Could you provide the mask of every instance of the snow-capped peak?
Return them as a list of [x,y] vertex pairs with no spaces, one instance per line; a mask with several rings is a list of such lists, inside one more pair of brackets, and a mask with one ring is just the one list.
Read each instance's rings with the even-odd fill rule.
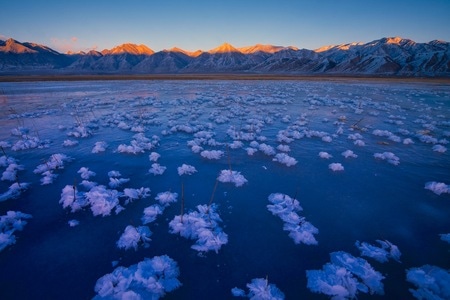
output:
[[221,45],[215,48],[208,51],[208,53],[212,54],[221,53],[227,53],[236,52],[240,52],[239,50],[234,47],[230,44],[225,42]]
[[273,54],[280,51],[288,49],[294,50],[298,50],[298,48],[290,46],[289,47],[279,46],[270,45],[256,44],[256,45],[239,48],[238,49],[240,52],[246,54],[250,54],[260,52],[268,53]]
[[137,55],[150,55],[154,54],[154,51],[143,44],[139,45],[129,43],[125,43],[125,44],[120,45],[111,49],[110,50],[106,49],[101,52],[103,55],[108,54],[123,54],[125,53]]

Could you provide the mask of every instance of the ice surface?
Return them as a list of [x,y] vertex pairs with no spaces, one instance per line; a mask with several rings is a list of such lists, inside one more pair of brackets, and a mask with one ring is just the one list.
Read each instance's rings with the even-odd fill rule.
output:
[[[322,252],[327,249],[352,249],[359,256],[378,267],[385,277],[386,298],[408,299],[413,297],[407,290],[415,286],[399,276],[405,269],[429,263],[448,271],[448,243],[443,240],[450,212],[447,204],[450,162],[447,150],[450,138],[450,88],[446,85],[417,82],[400,84],[385,80],[370,81],[345,79],[340,81],[299,80],[273,81],[199,80],[101,81],[0,83],[0,146],[0,194],[2,215],[8,211],[25,210],[34,217],[24,232],[16,231],[17,245],[4,250],[0,280],[4,297],[26,299],[41,294],[53,299],[69,291],[74,299],[92,298],[93,272],[98,276],[111,272],[118,264],[127,265],[141,261],[145,253],[166,254],[182,259],[182,271],[190,281],[172,297],[183,299],[231,298],[230,289],[239,282],[250,282],[249,274],[268,274],[280,282],[287,298],[355,297],[368,298],[369,288],[351,267],[329,263],[337,279],[335,284],[329,283],[327,295],[314,295],[306,286],[305,270],[324,265]],[[205,211],[201,213],[196,206],[212,196],[207,181],[212,182],[221,175],[222,169],[229,184],[218,183],[213,203],[220,203],[220,232],[216,231]],[[129,250],[119,250],[115,245],[128,225],[149,227],[153,233],[149,249],[142,249],[143,241],[129,238]],[[296,190],[305,212],[280,205],[272,212],[268,211],[266,198],[274,189],[288,195]],[[182,230],[194,232],[195,238],[169,234],[168,224],[172,219]],[[50,168],[53,153],[62,153],[74,160],[64,162],[64,168]],[[154,199],[163,191],[178,192],[177,203],[168,201]],[[153,176],[147,172],[155,162],[166,168],[162,176]],[[327,167],[332,162],[342,164],[346,171],[334,173]],[[237,175],[243,175],[249,181],[236,190]],[[402,255],[386,242],[401,242]],[[74,244],[87,245],[77,248],[76,255],[55,255],[55,253],[72,253]],[[320,245],[314,249],[294,243],[313,243],[320,240]],[[206,150],[212,156],[218,152],[218,160],[205,158],[200,153]],[[61,272],[61,266],[70,271],[70,281]],[[42,276],[40,264],[45,260],[46,276]],[[293,253],[303,246],[300,261]],[[133,296],[136,291],[125,291],[121,297]],[[359,238],[361,250],[351,247]],[[32,173],[39,164],[42,168],[41,173]],[[403,260],[404,264],[392,262],[394,257]],[[96,262],[95,269],[85,265],[92,261]],[[249,294],[244,284],[240,293]],[[309,221],[320,228],[320,237],[315,228]],[[427,241],[426,245],[418,245],[416,241]],[[184,196],[181,203],[180,182]],[[381,266],[379,259],[389,261]],[[191,244],[201,252],[192,251]]]
[[158,299],[164,296],[166,292],[170,292],[180,287],[182,283],[178,280],[179,272],[177,263],[167,255],[156,256],[151,259],[146,258],[137,264],[127,267],[118,267],[111,273],[105,275],[98,279],[95,285],[95,291],[97,294],[93,299]]
[[9,211],[4,215],[0,216],[0,251],[4,250],[8,246],[16,243],[16,239],[14,235],[15,231],[21,231],[27,223],[26,219],[32,218],[32,216],[28,214],[23,213],[19,211]]
[[415,285],[416,289],[408,289],[414,297],[418,299],[436,300],[441,299],[450,299],[450,271],[441,268],[436,266],[430,265],[424,265],[424,266],[417,268],[406,269],[406,277],[407,281]]
[[314,245],[319,244],[313,235],[318,234],[319,230],[315,227],[303,217],[299,216],[298,213],[303,210],[298,200],[294,199],[287,195],[280,193],[274,193],[269,195],[268,199],[272,204],[267,205],[268,210],[274,215],[278,216],[285,222],[283,229],[289,232],[289,236],[294,240],[295,244],[303,243],[307,245]]

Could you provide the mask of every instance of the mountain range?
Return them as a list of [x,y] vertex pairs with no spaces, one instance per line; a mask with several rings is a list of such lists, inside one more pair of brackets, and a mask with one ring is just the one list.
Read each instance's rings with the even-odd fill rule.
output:
[[157,52],[144,45],[124,44],[100,52],[92,50],[88,52],[70,53],[60,53],[44,45],[26,42],[19,42],[13,39],[0,40],[0,74],[99,74],[163,74],[186,73],[244,73],[285,74],[311,74],[400,76],[450,77],[450,42],[436,40],[426,43],[417,43],[411,40],[398,37],[380,38],[368,43],[355,43],[327,46],[313,50],[258,44],[253,46],[238,48],[226,43],[208,51],[189,52],[177,47]]

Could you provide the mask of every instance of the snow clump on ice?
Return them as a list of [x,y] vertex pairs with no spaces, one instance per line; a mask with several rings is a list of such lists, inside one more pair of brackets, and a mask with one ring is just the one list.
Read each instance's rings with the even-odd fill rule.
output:
[[206,205],[197,205],[197,211],[193,211],[187,214],[179,215],[175,216],[173,220],[169,224],[171,234],[179,234],[183,237],[190,239],[196,239],[196,243],[191,248],[200,252],[207,252],[213,249],[217,254],[223,244],[224,245],[228,243],[228,236],[218,224],[222,221],[217,211],[217,206],[214,204],[210,206]]
[[247,295],[244,290],[236,287],[231,289],[231,292],[234,297],[245,297],[256,300],[259,299],[281,300],[285,299],[284,293],[273,284],[269,284],[268,280],[263,278],[256,278],[251,280],[251,282],[246,285],[249,291]]
[[16,231],[21,231],[27,223],[26,219],[32,218],[32,216],[28,214],[23,213],[19,211],[7,211],[6,215],[0,216],[0,251],[1,251],[10,245],[15,244],[16,240],[14,233]]
[[133,247],[136,251],[139,243],[142,242],[144,247],[148,247],[148,242],[151,242],[150,236],[153,234],[147,226],[143,226],[135,227],[129,224],[125,229],[125,230],[122,234],[117,242],[117,247],[127,250]]
[[196,168],[193,166],[185,164],[181,164],[183,165],[177,168],[177,169],[179,176],[186,175],[191,175],[197,172]]
[[450,186],[446,184],[445,183],[432,181],[433,182],[427,182],[425,185],[425,189],[427,189],[433,192],[438,195],[440,195],[444,193],[450,193]]
[[330,253],[331,262],[324,265],[322,270],[306,270],[307,281],[307,286],[312,292],[325,294],[330,296],[334,299],[352,299],[356,298],[358,292],[383,295],[384,293],[384,287],[381,281],[385,278],[379,272],[375,271],[369,263],[365,259],[355,257],[348,253],[341,251]]
[[221,182],[226,183],[231,182],[229,183],[234,183],[236,187],[239,187],[243,185],[248,182],[246,178],[239,172],[226,169],[227,170],[221,170],[221,172],[218,177],[217,180]]
[[387,262],[389,258],[396,260],[398,262],[400,262],[401,253],[397,246],[393,244],[386,240],[385,241],[379,240],[375,240],[382,247],[378,247],[365,242],[356,241],[355,245],[361,252],[362,256],[370,257],[381,263]]
[[290,156],[285,153],[280,153],[276,154],[274,159],[272,160],[275,161],[276,161],[282,164],[284,164],[289,167],[297,164],[297,160],[294,158]]
[[385,160],[389,163],[394,165],[398,165],[400,162],[399,158],[393,153],[391,152],[385,152],[381,153],[375,153],[374,156],[377,159]]
[[309,245],[315,245],[319,243],[317,241],[313,235],[316,234],[320,231],[303,217],[301,217],[296,213],[303,210],[299,203],[299,201],[281,193],[274,193],[269,195],[268,199],[272,204],[267,205],[268,210],[280,218],[285,222],[283,229],[289,232],[289,236],[294,240],[295,244],[303,243]]
[[418,268],[413,268],[406,270],[406,274],[407,280],[416,286],[416,289],[409,289],[413,296],[418,299],[450,299],[450,271],[441,268],[436,266],[429,265],[425,265]]
[[319,153],[319,157],[325,159],[329,159],[333,157],[332,155],[326,152],[322,151],[320,152]]
[[343,165],[340,163],[333,163],[329,164],[329,169],[333,171],[343,171],[344,169]]
[[158,299],[164,296],[166,292],[170,292],[180,287],[182,283],[178,280],[179,270],[177,263],[173,259],[166,255],[161,256],[156,256],[151,259],[146,258],[137,264],[129,266],[128,268],[122,266],[118,267],[111,273],[105,275],[98,279],[94,289],[97,294],[93,299]]
[[108,145],[107,143],[103,141],[98,141],[100,142],[96,142],[91,152],[94,153],[96,153],[105,152],[107,147],[108,147]]

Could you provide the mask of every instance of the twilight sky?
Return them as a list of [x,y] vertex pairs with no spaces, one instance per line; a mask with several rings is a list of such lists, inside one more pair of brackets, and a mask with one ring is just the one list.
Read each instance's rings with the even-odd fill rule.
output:
[[419,42],[427,42],[437,39],[450,41],[450,0],[254,0],[186,0],[129,0],[125,1],[97,0],[80,0],[76,1],[50,0],[43,1],[29,0],[19,1],[3,1],[0,12],[0,39],[13,38],[21,42],[33,42],[46,45],[61,52],[111,49],[116,46],[125,43],[145,44],[153,50],[158,51],[176,46],[191,51],[200,50],[209,50],[225,42],[229,42],[236,47],[250,46],[259,43],[286,46],[294,46],[313,50],[325,45],[355,42],[367,42],[384,37],[399,36]]

